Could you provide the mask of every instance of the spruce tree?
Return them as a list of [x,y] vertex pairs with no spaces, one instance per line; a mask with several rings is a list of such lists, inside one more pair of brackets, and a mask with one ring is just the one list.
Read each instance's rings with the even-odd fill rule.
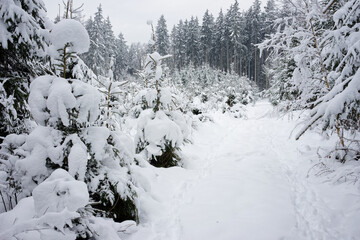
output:
[[116,39],[115,52],[114,74],[114,78],[117,80],[122,78],[126,75],[129,65],[129,58],[128,47],[122,33],[120,33]]
[[106,64],[105,66],[106,61],[105,60],[110,56],[106,56],[106,51],[107,53],[105,38],[104,33],[105,25],[101,3],[98,7],[93,19],[91,18],[87,21],[86,26],[86,30],[88,31],[89,35],[91,41],[89,51],[83,55],[85,63],[93,70],[95,74],[104,76],[106,74],[105,70]]
[[207,9],[202,19],[201,34],[200,40],[201,42],[201,58],[202,56],[201,63],[203,64],[207,64],[212,65],[213,44],[214,30],[214,19],[212,15],[212,13],[211,15]]
[[157,52],[161,55],[165,55],[168,53],[169,47],[169,38],[168,31],[165,18],[164,15],[161,15],[160,19],[158,20],[155,32],[156,38],[156,44]]
[[215,32],[214,43],[213,43],[215,51],[216,60],[216,64],[219,69],[223,71],[225,68],[224,66],[225,62],[224,56],[225,50],[225,41],[224,34],[225,36],[224,21],[224,17],[223,12],[221,9],[216,20],[215,27]]

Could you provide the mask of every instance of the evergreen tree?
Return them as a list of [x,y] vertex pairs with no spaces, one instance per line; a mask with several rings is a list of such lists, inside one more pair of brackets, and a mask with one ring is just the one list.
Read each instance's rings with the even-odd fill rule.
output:
[[28,88],[30,83],[30,79],[45,71],[41,63],[45,55],[44,51],[47,45],[44,39],[44,29],[47,24],[46,19],[46,13],[44,9],[44,3],[40,0],[14,0],[12,1],[6,0],[1,2],[0,7],[0,102],[0,119],[1,123],[0,130],[0,142],[2,142],[2,138],[10,133],[18,133],[26,131],[25,121],[29,116],[27,105]]
[[224,56],[225,50],[224,48],[225,44],[224,40],[225,40],[224,34],[225,36],[224,21],[224,16],[222,11],[221,9],[216,20],[215,27],[215,33],[213,45],[215,50],[214,52],[216,57],[215,58],[216,63],[217,67],[221,70],[225,69],[224,65],[225,63]]
[[229,10],[226,13],[224,17],[224,33],[223,38],[225,51],[225,55],[224,56],[226,61],[225,62],[225,71],[231,73],[231,66],[233,50],[232,51],[233,47],[231,40],[232,17],[231,14],[232,14],[231,10],[233,7],[233,5],[231,5]]
[[359,28],[360,5],[359,1],[339,1],[335,4],[326,5],[319,1],[302,1],[289,3],[284,1],[279,15],[277,32],[262,44],[260,46],[271,50],[271,56],[273,60],[283,63],[281,67],[274,65],[274,86],[277,86],[277,95],[279,100],[287,99],[288,109],[302,109],[307,108],[311,109],[310,116],[304,126],[297,135],[297,139],[307,131],[312,126],[318,124],[325,130],[336,133],[339,140],[334,152],[337,159],[343,162],[353,159],[358,159],[359,151],[351,146],[359,146],[359,141],[355,134],[359,127],[359,76],[359,55],[360,49],[355,39],[359,38],[358,28]]
[[186,31],[185,35],[186,37],[186,43],[187,51],[186,49],[187,59],[187,63],[190,64],[194,64],[194,66],[199,66],[200,64],[200,58],[198,53],[200,52],[200,27],[199,25],[198,18],[191,17],[190,21],[187,22],[188,24],[185,23],[185,27]]
[[[265,11],[263,14],[264,23],[263,28],[261,31],[262,35],[261,39],[265,39],[267,38],[276,31],[275,21],[278,17],[278,10],[274,0],[268,0],[265,7]],[[264,70],[269,69],[267,65],[269,65],[271,61],[266,61],[269,55],[271,50],[266,49],[265,48],[261,54],[262,58],[262,65]],[[263,77],[264,77],[263,81],[264,83],[263,87],[267,90],[270,86],[270,80],[268,75],[264,73]]]
[[214,17],[211,15],[207,9],[202,19],[201,34],[200,38],[201,44],[201,54],[202,60],[201,58],[201,63],[210,64],[211,66],[213,62],[212,59],[213,51],[213,47],[214,27]]
[[165,18],[164,19],[164,15],[161,15],[160,19],[158,20],[155,32],[156,40],[156,46],[157,52],[161,55],[166,55],[169,49],[169,38],[168,31]]
[[84,62],[93,70],[96,75],[106,75],[104,63],[105,63],[106,53],[107,52],[104,33],[105,26],[101,4],[97,7],[97,11],[95,14],[94,19],[90,18],[86,24],[86,30],[88,31],[90,39],[90,48],[88,52],[84,56]]
[[243,36],[244,30],[244,23],[241,14],[239,10],[239,5],[237,1],[235,1],[235,2],[231,7],[229,11],[230,30],[229,35],[230,33],[230,39],[231,45],[233,49],[233,65],[235,73],[241,74],[240,68],[241,69],[242,67],[242,53],[244,53],[245,49]]
[[129,58],[128,47],[122,33],[121,32],[116,40],[115,53],[114,76],[114,78],[117,80],[121,78],[123,78],[126,73],[129,66]]
[[[255,0],[252,7],[251,22],[251,45],[255,45],[261,42],[262,42],[261,35],[262,37],[261,31],[262,27],[261,10],[260,2],[259,0]],[[253,57],[253,77],[254,81],[258,86],[263,87],[262,77],[261,72],[261,63],[259,49],[256,47],[250,47]]]
[[102,66],[104,69],[103,75],[106,74],[106,70],[109,69],[110,69],[110,65],[111,59],[115,56],[116,46],[116,41],[112,28],[111,22],[109,17],[108,16],[104,22],[104,24],[103,35],[105,51],[104,52],[104,59],[105,61]]
[[172,41],[174,52],[172,53],[175,57],[176,55],[175,61],[175,65],[177,69],[181,69],[186,66],[186,31],[184,21],[180,20],[174,31],[173,35],[173,39]]
[[143,68],[144,57],[146,52],[146,46],[143,45],[139,43],[132,43],[129,48],[128,60],[129,62],[129,68],[130,74],[134,74],[137,71]]
[[[335,158],[343,162],[351,160],[358,160],[360,155],[360,141],[357,134],[360,128],[360,57],[359,31],[360,23],[360,1],[350,0],[352,1],[340,1],[337,5],[332,8],[327,8],[323,7],[319,15],[314,14],[310,20],[315,25],[318,21],[322,22],[325,14],[332,16],[334,24],[328,31],[320,32],[323,39],[321,56],[325,56],[324,60],[318,64],[322,70],[324,83],[316,83],[325,90],[324,96],[320,96],[311,112],[310,116],[302,130],[297,135],[297,139],[314,124],[320,124],[324,130],[334,130],[338,136],[339,140],[335,152]],[[308,3],[307,7],[316,8],[318,6]],[[314,56],[319,52],[313,52]],[[320,62],[319,56],[315,56]],[[314,37],[314,41],[319,38]],[[309,9],[308,14],[312,13]],[[321,63],[324,64],[322,69]],[[316,29],[316,25],[312,28]]]

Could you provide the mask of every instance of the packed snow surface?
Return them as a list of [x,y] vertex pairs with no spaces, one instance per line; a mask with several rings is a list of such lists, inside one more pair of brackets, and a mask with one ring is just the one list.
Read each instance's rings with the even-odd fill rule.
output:
[[313,132],[307,133],[300,141],[295,141],[292,132],[301,119],[296,114],[281,116],[275,115],[269,103],[264,101],[247,107],[247,119],[238,119],[217,112],[212,115],[214,122],[200,124],[192,143],[184,147],[182,152],[185,163],[184,168],[175,167],[168,169],[143,169],[143,173],[149,180],[148,190],[152,193],[151,197],[139,196],[141,223],[137,232],[126,237],[127,240],[141,240],[145,239],[168,240],[276,240],[280,239],[297,240],[344,240],[359,239],[360,231],[358,224],[360,220],[360,198],[358,186],[351,183],[334,184],[330,181],[325,181],[321,176],[315,177],[310,170],[319,162],[317,154],[318,147],[332,143],[333,139],[326,139]]

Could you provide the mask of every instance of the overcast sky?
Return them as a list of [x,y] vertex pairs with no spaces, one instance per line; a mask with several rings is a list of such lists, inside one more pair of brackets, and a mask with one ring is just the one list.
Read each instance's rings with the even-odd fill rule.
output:
[[[124,35],[125,39],[128,43],[137,42],[147,42],[150,35],[150,27],[146,24],[147,20],[152,20],[155,26],[161,14],[164,14],[170,32],[174,24],[177,24],[180,19],[190,19],[191,16],[198,16],[200,21],[204,13],[207,9],[216,17],[221,7],[225,12],[235,0],[149,0],[74,0],[75,7],[79,6],[84,2],[84,13],[87,19],[95,13],[100,3],[102,4],[103,12],[105,19],[108,15],[113,26],[114,33],[118,35],[121,31]],[[61,13],[63,13],[63,7],[62,0],[43,0],[48,12],[48,16],[52,19],[58,15],[59,9],[59,4],[61,4]],[[246,10],[252,5],[253,0],[238,0],[241,9]]]

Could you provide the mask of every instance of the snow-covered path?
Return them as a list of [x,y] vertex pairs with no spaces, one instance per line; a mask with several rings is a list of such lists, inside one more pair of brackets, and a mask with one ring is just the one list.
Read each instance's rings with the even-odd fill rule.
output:
[[[183,150],[186,168],[156,169],[154,175],[150,175],[152,198],[139,200],[145,217],[139,230],[128,238],[134,240],[146,239],[213,240],[222,240],[323,239],[357,239],[359,232],[348,226],[360,219],[360,204],[359,195],[351,197],[337,197],[336,200],[331,199],[338,194],[350,195],[352,190],[312,183],[306,177],[307,170],[314,164],[310,160],[316,160],[315,147],[310,143],[319,143],[324,140],[316,134],[310,134],[297,143],[290,135],[295,126],[295,121],[287,118],[281,119],[269,116],[272,110],[271,106],[266,102],[261,102],[247,108],[248,119],[236,119],[220,114],[214,114],[214,123],[203,124],[195,134],[194,143],[186,146]],[[343,203],[352,204],[352,208],[341,207]],[[343,220],[345,215],[352,220]]]

